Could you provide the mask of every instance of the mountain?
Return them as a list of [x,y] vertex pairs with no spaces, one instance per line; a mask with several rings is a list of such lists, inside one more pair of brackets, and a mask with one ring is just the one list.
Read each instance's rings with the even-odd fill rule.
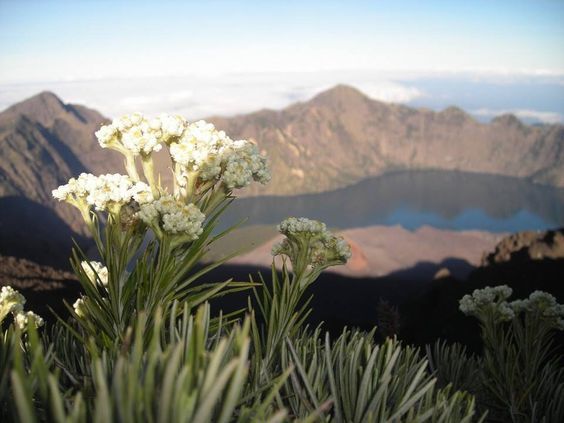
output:
[[15,105],[0,113],[0,197],[19,196],[51,209],[75,231],[84,232],[78,213],[67,205],[58,203],[52,199],[51,190],[83,171],[94,170],[97,174],[118,170],[122,160],[110,151],[100,149],[93,133],[106,120],[100,113],[82,106],[65,104],[52,93],[44,92]]
[[[209,119],[234,138],[254,138],[271,159],[273,171],[272,181],[267,187],[255,186],[242,195],[272,194],[281,195],[323,191],[349,185],[365,178],[400,169],[443,169],[518,176],[557,186],[564,186],[564,125],[527,126],[511,115],[498,117],[488,124],[479,123],[461,110],[453,107],[437,112],[375,101],[353,88],[340,85],[318,95],[309,101],[292,105],[280,111],[267,110],[231,117],[213,117]],[[51,196],[51,190],[84,170],[94,173],[123,172],[122,157],[118,153],[100,148],[93,133],[108,119],[96,111],[83,106],[63,103],[54,93],[43,92],[0,112],[0,198],[12,198],[0,203],[0,222],[5,228],[8,217],[12,226],[21,221],[19,236],[35,237],[39,232],[30,230],[43,219],[41,215],[18,214],[5,208],[15,205],[14,196],[26,199],[28,209],[40,212],[45,208],[56,212],[50,219],[59,218],[57,234],[85,235],[85,228],[77,212],[66,204],[55,202]],[[169,163],[164,152],[157,159],[157,167],[166,183],[170,178]]]
[[235,138],[252,138],[258,141],[260,148],[267,152],[272,162],[273,180],[267,187],[256,189],[255,193],[285,194],[323,191],[347,185],[370,176],[376,176],[392,170],[407,169],[436,169],[465,171],[531,178],[539,182],[564,187],[564,125],[527,126],[511,115],[500,116],[488,124],[480,123],[460,109],[451,107],[439,112],[380,102],[371,99],[352,87],[340,85],[318,95],[309,101],[295,104],[281,111],[263,110],[254,113],[227,118],[217,117],[208,119]]

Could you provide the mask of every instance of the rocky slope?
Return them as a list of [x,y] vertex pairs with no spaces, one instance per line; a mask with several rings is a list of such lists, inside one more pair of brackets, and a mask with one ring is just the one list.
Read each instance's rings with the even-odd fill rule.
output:
[[51,308],[59,315],[63,315],[67,313],[62,300],[72,303],[78,297],[80,290],[80,285],[73,274],[47,266],[43,266],[31,261],[8,256],[0,255],[0,286],[9,285],[21,292],[26,299],[25,309],[34,311],[44,318],[54,320]]
[[564,125],[527,126],[511,115],[500,116],[488,124],[479,123],[463,111],[454,107],[438,112],[379,102],[371,99],[352,87],[337,86],[304,103],[298,103],[280,111],[264,110],[255,113],[227,118],[211,118],[214,123],[234,137],[253,138],[271,157],[273,169],[272,183],[259,192],[281,194],[323,191],[396,169],[433,169],[458,170],[532,178],[537,181],[564,187]]
[[539,260],[550,259],[555,260],[560,259],[564,259],[564,228],[546,231],[528,231],[516,233],[504,238],[496,245],[494,250],[488,254],[484,255],[481,265],[484,267],[490,265],[507,262],[517,258],[531,260]]
[[[267,187],[255,187],[241,194],[247,195],[271,193],[278,195],[325,191],[396,169],[446,169],[520,176],[559,186],[564,186],[564,129],[563,125],[525,126],[513,116],[503,116],[488,124],[479,123],[459,109],[451,108],[438,112],[373,101],[352,87],[337,86],[304,103],[298,103],[280,111],[263,110],[255,113],[227,118],[216,117],[209,119],[234,138],[254,138],[270,157],[273,169],[273,180]],[[122,158],[118,153],[99,148],[93,132],[106,120],[100,113],[82,106],[64,103],[52,93],[43,92],[0,113],[0,198],[10,198],[0,204],[0,224],[3,228],[16,227],[20,241],[34,238],[43,219],[41,208],[53,210],[60,221],[56,227],[49,228],[54,235],[50,246],[59,235],[86,233],[81,220],[72,207],[55,202],[51,197],[51,190],[82,171],[95,173],[122,172]],[[163,153],[156,162],[165,182],[170,177],[169,164]],[[22,206],[22,201],[30,202],[21,221],[18,210],[5,207]],[[5,234],[3,243],[9,246],[10,241]],[[38,211],[38,215],[30,216],[30,210]]]
[[[250,194],[272,193],[278,195],[326,191],[392,170],[405,169],[432,169],[455,170],[525,177],[556,186],[564,186],[564,125],[527,126],[511,115],[498,117],[489,124],[481,124],[461,110],[453,107],[437,112],[375,101],[353,88],[340,85],[318,95],[309,101],[292,105],[280,111],[266,110],[228,118],[214,117],[209,119],[234,138],[253,138],[270,157],[273,170],[273,181],[266,187],[254,187]],[[97,112],[82,106],[65,104],[53,94],[45,92],[0,112],[0,195],[17,194],[45,204],[50,201],[50,189],[85,168],[97,174],[122,170],[122,158],[118,153],[98,148],[94,133],[105,118]],[[157,165],[165,180],[170,177],[169,162],[160,156]]]
[[17,104],[0,113],[0,197],[17,196],[25,198],[55,211],[58,216],[70,225],[73,230],[83,233],[83,228],[77,213],[67,205],[59,204],[52,199],[51,190],[79,173],[90,169],[99,174],[118,170],[122,160],[110,151],[100,149],[93,133],[106,119],[97,112],[78,105],[65,104],[52,93],[44,92],[23,102]]

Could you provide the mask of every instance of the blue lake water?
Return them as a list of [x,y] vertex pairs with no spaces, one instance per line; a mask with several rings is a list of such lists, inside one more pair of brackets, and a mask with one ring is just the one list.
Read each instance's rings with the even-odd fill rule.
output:
[[246,224],[275,224],[288,216],[304,216],[325,221],[330,227],[347,228],[380,225],[399,225],[411,230],[427,225],[450,230],[483,230],[493,232],[514,232],[526,230],[542,230],[564,226],[564,189],[542,186],[523,179],[507,177],[457,172],[433,171],[411,171],[393,173],[365,180],[352,186],[326,193],[281,197],[273,196],[237,199],[225,216],[224,223],[231,224],[247,218]]

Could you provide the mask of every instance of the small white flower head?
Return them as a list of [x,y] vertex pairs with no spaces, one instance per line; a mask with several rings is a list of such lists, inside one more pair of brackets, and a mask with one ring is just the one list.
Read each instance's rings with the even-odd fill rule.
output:
[[34,322],[35,328],[38,328],[44,325],[44,320],[39,316],[31,311],[26,312],[21,312],[16,314],[14,319],[14,323],[18,326],[20,330],[26,330],[28,326],[30,320]]
[[95,184],[94,179],[96,178],[93,174],[81,173],[78,178],[72,178],[64,185],[59,186],[58,188],[52,191],[53,197],[60,201],[66,201],[75,204],[84,200],[88,194],[88,189]]
[[558,303],[555,297],[549,293],[542,291],[535,291],[529,295],[529,299],[513,301],[511,304],[512,309],[516,312],[523,312],[527,314],[533,314],[541,318],[553,327],[560,330],[564,330],[564,305]]
[[135,200],[139,205],[149,203],[155,200],[154,199],[150,186],[143,182],[136,182],[129,190],[129,196]]
[[506,300],[512,295],[512,289],[506,285],[502,285],[494,287],[486,287],[482,289],[477,289],[473,291],[472,295],[466,295],[459,301],[459,308],[465,315],[474,316],[481,320],[485,319],[489,316],[493,316],[495,320],[504,321],[509,321],[515,317],[515,310]]
[[186,121],[183,117],[179,115],[175,115],[161,114],[158,119],[160,123],[160,128],[162,131],[163,142],[169,144],[177,139],[182,136],[187,125]]
[[[170,152],[172,160],[176,163],[181,166],[181,175],[176,176],[187,175],[192,172],[197,172],[200,179],[205,180],[210,180],[218,178],[222,170],[222,163],[225,152],[232,146],[233,142],[223,131],[219,131],[211,124],[204,121],[199,121],[186,126],[181,137],[176,138],[176,141],[170,144]],[[184,183],[179,181],[181,185]]]
[[221,180],[228,189],[243,188],[249,185],[252,181],[256,181],[265,184],[269,182],[271,177],[268,163],[266,158],[260,154],[255,144],[245,140],[240,140],[234,142],[229,153],[224,161],[224,166],[225,170]]
[[119,139],[119,130],[114,124],[110,124],[101,127],[95,134],[101,147],[104,148],[111,148],[118,145]]
[[161,150],[160,138],[162,137],[162,133],[160,129],[153,129],[158,126],[154,123],[151,125],[145,118],[141,117],[139,122],[133,125],[129,129],[122,131],[121,138],[121,142],[126,149],[134,154],[150,155],[153,152],[157,152]]
[[285,220],[278,225],[278,231],[287,237],[279,243],[274,245],[271,252],[273,256],[281,255],[285,255],[289,257],[293,265],[294,269],[314,269],[321,270],[331,266],[346,263],[351,256],[351,252],[350,245],[341,237],[336,236],[327,230],[325,224],[321,222],[304,218],[294,218],[292,217]]
[[74,311],[77,316],[81,317],[85,317],[86,315],[85,301],[84,298],[79,298],[74,302],[73,307]]
[[520,314],[527,311],[529,308],[529,301],[527,300],[518,299],[513,301],[512,301],[509,305],[516,315]]
[[94,284],[98,282],[105,286],[108,284],[108,272],[107,267],[103,266],[101,262],[95,261],[82,261],[81,266],[90,281]]
[[107,174],[96,177],[89,178],[88,184],[86,188],[87,192],[86,201],[88,205],[93,206],[99,211],[110,211],[116,207],[120,207],[130,201],[132,196],[131,189],[133,185],[132,181],[128,176],[119,174]]
[[294,236],[302,234],[315,235],[320,235],[326,232],[326,225],[322,222],[302,217],[298,218],[290,217],[281,222],[277,227],[278,231],[282,234],[288,236]]
[[117,174],[111,174],[96,176],[87,173],[83,173],[77,178],[71,178],[66,185],[63,185],[53,191],[53,196],[60,201],[66,201],[80,208],[94,206],[96,210],[102,211],[106,211],[116,206],[120,206],[130,201],[132,194],[130,191],[133,185],[131,180],[128,176]]
[[24,297],[16,290],[15,290],[10,286],[3,286],[0,291],[0,323],[9,313],[16,314],[23,312],[23,306],[26,301]]
[[154,152],[158,152],[162,148],[161,141],[163,136],[161,119],[153,119],[149,120],[139,113],[135,113],[122,116],[116,119],[109,125],[102,126],[96,133],[100,146],[104,148],[111,148],[119,151],[125,153],[148,155]]
[[254,180],[264,184],[270,180],[270,171],[266,157],[262,156],[254,143],[245,140],[233,141],[223,131],[219,131],[211,124],[204,121],[199,121],[185,126],[183,134],[170,144],[170,152],[172,160],[181,167],[176,176],[179,185],[184,186],[186,182],[182,180],[192,173],[197,173],[199,179],[203,181],[221,180],[224,186],[230,190],[247,186]]
[[144,223],[158,231],[162,230],[167,233],[175,235],[181,235],[186,240],[195,240],[200,236],[203,230],[202,226],[205,219],[205,215],[200,210],[197,206],[191,203],[185,204],[177,200],[172,195],[163,195],[157,200],[150,203],[141,204],[138,216]]

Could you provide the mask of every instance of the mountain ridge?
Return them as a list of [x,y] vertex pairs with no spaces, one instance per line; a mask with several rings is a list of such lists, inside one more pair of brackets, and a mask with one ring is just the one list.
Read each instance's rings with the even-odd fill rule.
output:
[[[243,195],[281,195],[320,192],[347,186],[366,178],[397,170],[424,169],[455,170],[532,178],[537,182],[564,187],[564,126],[556,124],[539,127],[526,125],[513,115],[499,116],[487,124],[481,123],[460,108],[452,106],[438,112],[374,100],[355,88],[341,84],[318,94],[308,101],[294,103],[281,110],[263,109],[256,112],[228,117],[215,116],[208,119],[234,138],[250,138],[257,141],[260,149],[269,155],[272,166],[273,181],[265,187],[256,185],[237,194]],[[93,132],[109,120],[95,110],[79,105],[65,103],[52,92],[44,91],[7,109],[0,113],[0,196],[20,195],[52,209],[78,233],[85,233],[77,213],[65,204],[56,203],[51,197],[51,190],[84,170],[97,174],[123,172],[122,157],[116,152],[100,148]],[[169,162],[165,152],[156,158],[156,166],[166,184],[170,179]]]

